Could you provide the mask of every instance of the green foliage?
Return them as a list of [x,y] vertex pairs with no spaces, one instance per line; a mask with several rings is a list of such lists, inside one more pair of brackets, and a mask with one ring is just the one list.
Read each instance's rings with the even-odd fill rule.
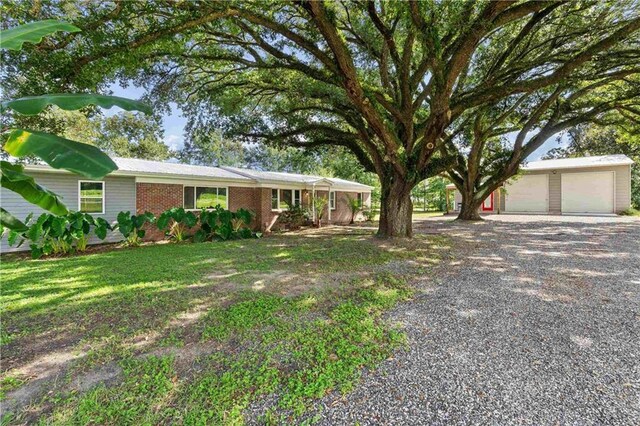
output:
[[[13,129],[4,145],[5,151],[17,158],[34,156],[43,160],[52,167],[65,169],[92,179],[100,179],[117,168],[114,162],[105,154],[97,148],[48,133],[18,129]],[[23,115],[35,115],[41,112],[49,105],[55,105],[64,110],[74,110],[93,105],[108,108],[115,106],[130,110],[135,109],[150,113],[150,108],[140,102],[117,97],[89,94],[54,94],[50,95],[33,96],[3,101],[0,104],[0,109],[4,116],[8,109]],[[66,214],[68,210],[60,201],[57,196],[40,186],[31,178],[24,174],[22,166],[14,165],[3,161],[1,185],[19,194],[28,201],[56,214]],[[25,42],[39,43],[43,37],[59,31],[78,32],[79,28],[64,22],[47,20],[23,25],[0,32],[0,44],[3,49],[21,50]],[[50,247],[62,251],[68,251],[69,240],[59,237],[51,244],[47,244],[42,247],[43,251]],[[19,227],[12,230],[17,231],[25,226],[13,220],[9,220],[9,212],[3,211],[3,227]],[[83,242],[81,246],[87,247]]]
[[568,144],[564,147],[552,149],[545,155],[544,159],[557,158],[565,158],[600,155],[625,154],[635,162],[631,167],[631,199],[633,208],[640,209],[640,124],[634,123],[619,123],[605,127],[593,125],[586,125],[577,127],[568,131]]
[[620,211],[620,215],[627,216],[640,216],[640,210],[633,208],[629,208],[625,210],[621,212]]
[[91,179],[101,179],[107,174],[117,169],[116,164],[105,154],[97,148],[91,145],[73,141],[51,134],[40,132],[22,130],[18,129],[11,132],[4,146],[5,151],[16,157],[24,157],[34,155],[43,160],[52,167],[58,169],[64,169]]
[[24,223],[15,217],[3,208],[0,208],[0,236],[4,235],[5,228],[17,232],[25,232],[28,228]]
[[200,228],[194,235],[194,241],[198,242],[214,240],[214,239],[223,240],[258,237],[258,235],[252,232],[249,228],[253,215],[253,213],[245,209],[238,209],[235,213],[218,206],[213,209],[202,209],[199,216]]
[[298,229],[309,220],[309,212],[299,204],[289,205],[287,210],[281,212],[277,219],[277,223],[284,225],[287,229],[292,230]]
[[99,239],[104,240],[111,227],[109,223],[102,218],[93,218],[90,214],[81,212],[73,212],[68,214],[59,216],[48,213],[44,213],[34,220],[31,214],[27,219],[27,228],[23,233],[12,229],[8,236],[8,242],[11,246],[18,244],[19,247],[24,241],[29,241],[32,257],[36,259],[46,255],[63,255],[75,251],[82,252],[86,250],[91,229]]
[[91,105],[95,105],[105,109],[109,109],[115,106],[128,111],[135,110],[150,114],[152,113],[151,108],[142,102],[125,98],[114,96],[109,96],[94,94],[48,94],[46,95],[25,97],[11,100],[1,102],[1,110],[11,109],[23,115],[35,115],[41,113],[48,105],[55,105],[64,110],[78,110]]
[[141,360],[129,359],[121,362],[124,378],[123,382],[118,386],[109,388],[102,385],[92,390],[86,395],[74,397],[73,402],[78,406],[72,411],[61,410],[55,413],[51,420],[51,424],[131,424],[135,423],[146,424],[153,424],[152,419],[156,418],[155,406],[163,401],[175,387],[174,379],[175,374],[173,357],[162,357],[152,356]]
[[[515,153],[513,162],[523,160],[537,144],[566,123],[597,118],[600,108],[621,108],[625,114],[637,115],[637,58],[634,54],[639,27],[637,1],[631,0],[596,2],[484,2],[330,2],[280,3],[257,1],[196,2],[188,7],[172,2],[122,2],[112,15],[88,3],[76,4],[76,8],[42,7],[43,14],[62,16],[79,23],[99,23],[46,49],[31,50],[29,55],[12,55],[16,62],[5,78],[12,92],[25,93],[45,84],[55,87],[63,83],[89,90],[120,80],[142,86],[158,105],[167,109],[175,102],[188,119],[188,127],[203,134],[202,142],[215,130],[223,132],[221,137],[248,144],[263,143],[271,147],[315,148],[328,145],[349,149],[365,171],[377,173],[386,195],[398,178],[404,180],[406,190],[394,196],[408,204],[410,189],[424,179],[444,172],[457,163],[463,170],[469,144],[457,143],[458,129],[467,130],[477,121],[479,133],[490,138],[515,131],[539,133]],[[477,157],[488,158],[492,170],[514,171],[519,164],[504,165],[509,158],[504,150],[493,155],[483,139]],[[401,232],[410,236],[410,226],[381,226],[381,234]],[[25,8],[14,6],[7,15],[17,21],[29,16]],[[385,222],[407,220],[394,214],[391,206],[383,205]],[[475,159],[467,171],[479,169]],[[140,21],[140,25],[131,25],[132,15]],[[216,43],[209,42],[213,32]]]
[[317,224],[319,225],[324,215],[325,209],[328,204],[328,197],[317,196],[312,198],[312,207],[315,211],[315,215]]
[[375,211],[371,209],[364,209],[362,213],[365,219],[365,221],[370,222],[372,222],[375,218],[377,214],[376,211]]
[[164,132],[160,120],[156,117],[128,112],[123,112],[107,117],[94,117],[86,122],[93,128],[94,137],[87,141],[108,152],[120,157],[145,159],[150,160],[164,160],[170,157],[172,153],[167,145],[163,142]]
[[187,232],[197,224],[198,218],[192,211],[186,211],[183,207],[172,208],[165,211],[160,214],[156,221],[157,228],[165,232],[165,234],[172,240],[176,242],[181,242],[188,238]]
[[82,31],[77,27],[68,23],[56,20],[45,20],[30,23],[6,30],[0,31],[0,48],[18,51],[22,49],[24,43],[40,43],[44,37],[59,31],[72,32]]
[[425,180],[415,186],[411,193],[411,194],[415,209],[421,209],[424,211],[446,211],[446,187],[448,180],[440,176],[436,176]]
[[147,212],[137,215],[133,215],[128,211],[124,212],[120,212],[117,216],[117,221],[114,229],[117,229],[125,239],[126,244],[130,246],[139,246],[146,232],[143,228],[147,223],[151,224],[155,222],[156,219],[153,213]]
[[1,185],[6,188],[20,195],[27,201],[55,214],[63,215],[68,213],[67,209],[56,194],[37,184],[32,177],[24,173],[24,166],[17,164],[13,164],[6,161],[0,161]]
[[355,197],[348,195],[347,197],[348,201],[348,205],[351,213],[351,216],[350,223],[353,224],[356,216],[363,208],[361,201],[361,200],[356,197]]

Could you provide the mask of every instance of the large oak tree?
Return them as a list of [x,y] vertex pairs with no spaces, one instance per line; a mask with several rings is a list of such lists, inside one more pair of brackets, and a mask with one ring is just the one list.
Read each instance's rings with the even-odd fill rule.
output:
[[[621,42],[637,36],[640,20],[634,1],[450,1],[446,2],[428,1],[294,1],[216,1],[182,2],[158,0],[150,3],[117,1],[112,4],[77,2],[78,14],[64,2],[41,2],[39,7],[26,8],[18,4],[8,10],[15,19],[66,17],[85,31],[37,47],[24,57],[20,70],[52,82],[81,89],[95,87],[113,78],[134,79],[158,102],[177,102],[192,119],[213,111],[219,118],[216,124],[228,134],[254,141],[302,146],[338,145],[350,148],[365,168],[378,174],[382,185],[379,236],[411,236],[411,189],[421,181],[449,169],[456,160],[456,153],[442,148],[462,116],[522,95],[551,90],[560,82],[580,74],[585,67],[593,67]],[[58,75],[45,75],[44,69],[63,69]],[[491,73],[482,65],[491,62]]]

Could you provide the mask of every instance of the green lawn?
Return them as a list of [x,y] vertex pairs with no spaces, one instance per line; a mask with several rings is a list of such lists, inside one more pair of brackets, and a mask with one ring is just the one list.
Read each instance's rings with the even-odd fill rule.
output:
[[[39,421],[56,424],[128,424],[132,423],[243,424],[249,406],[264,404],[256,420],[269,423],[285,423],[302,419],[314,412],[314,401],[331,391],[348,392],[357,381],[362,367],[373,367],[390,355],[403,341],[402,331],[380,319],[382,313],[413,294],[408,282],[414,274],[424,275],[438,260],[446,248],[444,239],[419,237],[408,243],[378,241],[366,232],[335,229],[223,243],[161,244],[75,257],[34,261],[4,258],[0,265],[2,276],[2,393],[7,402],[13,401],[13,391],[30,382],[59,373],[65,378],[45,386],[46,391],[27,410],[17,411],[9,422]],[[72,384],[87,377],[100,377],[104,369],[119,372],[117,376],[78,391]],[[413,262],[399,273],[397,265],[410,258]]]

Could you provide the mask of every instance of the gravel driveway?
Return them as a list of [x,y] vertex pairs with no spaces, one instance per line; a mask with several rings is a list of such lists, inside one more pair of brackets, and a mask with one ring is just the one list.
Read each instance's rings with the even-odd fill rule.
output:
[[415,225],[418,233],[444,229],[453,238],[452,258],[444,259],[434,284],[433,276],[418,285],[422,290],[416,299],[392,312],[389,319],[403,325],[408,335],[408,348],[374,372],[366,374],[357,389],[343,398],[334,394],[323,401],[320,424],[513,424],[576,425],[591,424],[640,425],[640,220],[623,218],[530,216],[494,216],[482,223],[462,224],[441,218],[425,220]]

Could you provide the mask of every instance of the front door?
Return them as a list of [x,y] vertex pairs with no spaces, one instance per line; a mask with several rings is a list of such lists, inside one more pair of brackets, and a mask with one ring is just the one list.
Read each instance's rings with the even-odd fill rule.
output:
[[492,192],[484,201],[482,205],[482,211],[493,211],[494,209],[494,193]]

